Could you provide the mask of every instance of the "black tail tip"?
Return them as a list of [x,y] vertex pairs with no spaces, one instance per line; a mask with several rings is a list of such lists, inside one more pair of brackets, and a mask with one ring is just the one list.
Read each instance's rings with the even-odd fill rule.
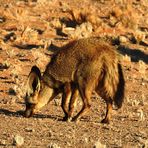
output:
[[121,64],[118,63],[118,71],[119,83],[118,84],[116,93],[114,98],[115,104],[118,108],[121,108],[124,100],[125,92],[125,82],[123,73]]

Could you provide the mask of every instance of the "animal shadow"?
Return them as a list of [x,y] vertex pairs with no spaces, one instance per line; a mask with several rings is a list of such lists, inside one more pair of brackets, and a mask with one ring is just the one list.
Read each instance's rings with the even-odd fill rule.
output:
[[23,111],[22,110],[16,111],[16,112],[5,109],[0,109],[0,114],[7,115],[5,116],[10,116],[19,117],[23,115]]
[[[24,117],[25,119],[24,114],[24,110],[20,110],[15,112],[16,111],[12,111],[5,109],[0,109],[0,114],[5,115],[11,117]],[[38,114],[34,114],[33,117],[30,118],[32,118],[42,119],[46,118],[54,120],[62,121],[62,117],[57,115],[50,115],[44,114],[40,114],[36,113]]]
[[147,64],[148,62],[148,55],[147,54],[143,52],[138,49],[131,49],[127,47],[123,46],[119,46],[118,49],[121,53],[121,54],[130,56],[131,57],[131,61],[134,62],[139,62],[139,60],[141,60]]

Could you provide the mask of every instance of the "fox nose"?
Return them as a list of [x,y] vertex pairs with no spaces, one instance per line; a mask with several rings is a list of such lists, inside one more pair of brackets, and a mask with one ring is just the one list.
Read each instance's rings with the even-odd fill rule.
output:
[[25,117],[29,118],[33,116],[33,114],[34,114],[32,109],[26,109],[24,113],[24,117]]
[[26,105],[26,109],[24,113],[24,117],[27,117],[28,118],[33,116],[34,112],[34,110],[35,104],[31,104],[27,103]]

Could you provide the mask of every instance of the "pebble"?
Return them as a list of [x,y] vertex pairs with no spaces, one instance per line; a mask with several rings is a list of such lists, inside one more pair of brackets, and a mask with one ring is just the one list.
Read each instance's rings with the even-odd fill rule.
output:
[[6,141],[5,140],[1,140],[0,143],[0,145],[6,145]]
[[62,32],[72,37],[73,38],[84,38],[85,36],[85,38],[90,36],[93,31],[93,27],[91,23],[89,22],[85,22],[75,28],[69,27],[64,28],[63,27]]
[[22,146],[24,143],[24,138],[22,136],[18,135],[17,134],[14,138],[14,145],[18,146]]
[[28,132],[34,132],[35,130],[31,128],[25,128],[25,131]]
[[119,36],[119,40],[121,43],[125,43],[129,40],[124,36]]
[[95,143],[94,148],[106,148],[106,145],[102,144],[99,140]]

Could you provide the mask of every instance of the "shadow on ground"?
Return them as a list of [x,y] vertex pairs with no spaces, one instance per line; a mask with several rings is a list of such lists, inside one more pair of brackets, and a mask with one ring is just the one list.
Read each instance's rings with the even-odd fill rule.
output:
[[19,117],[23,115],[23,111],[19,111],[15,112],[5,109],[0,109],[0,114],[2,114],[8,116],[12,116]]
[[42,47],[43,49],[43,45],[39,45],[29,44],[25,44],[21,45],[15,45],[13,46],[19,49],[28,50],[30,50],[34,48],[38,48]]
[[131,61],[134,62],[139,62],[141,60],[147,64],[148,64],[148,55],[147,54],[143,52],[138,49],[131,49],[127,47],[123,46],[119,46],[118,49],[121,53],[121,54],[130,56],[131,57]]
[[[1,114],[12,117],[24,117],[25,119],[24,115],[24,111],[22,110],[16,111],[16,112],[5,109],[0,109],[0,114]],[[39,114],[34,114],[36,115],[32,115],[34,116],[30,118],[42,118],[40,119],[48,118],[54,120],[62,121],[62,117],[61,116],[53,115]]]

